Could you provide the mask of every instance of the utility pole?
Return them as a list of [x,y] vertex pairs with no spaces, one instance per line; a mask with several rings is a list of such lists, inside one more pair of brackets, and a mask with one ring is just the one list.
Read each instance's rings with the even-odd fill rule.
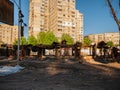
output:
[[19,5],[17,4],[15,0],[13,0],[16,5],[17,5],[18,9],[18,43],[17,56],[17,65],[19,65],[20,55],[20,41],[21,33],[21,29],[23,21],[22,18],[25,16],[22,14],[21,7],[21,0],[19,0]]
[[[119,31],[119,47],[118,47],[120,50],[120,20],[119,23],[118,27]],[[119,1],[119,6],[120,4],[120,0]],[[119,9],[120,9],[120,8],[119,7]]]
[[[117,16],[113,7],[110,0],[107,0],[109,6],[114,19],[118,27],[119,31],[119,49],[120,47],[120,21]],[[120,0],[119,1],[118,6],[119,4],[119,10],[120,8]]]

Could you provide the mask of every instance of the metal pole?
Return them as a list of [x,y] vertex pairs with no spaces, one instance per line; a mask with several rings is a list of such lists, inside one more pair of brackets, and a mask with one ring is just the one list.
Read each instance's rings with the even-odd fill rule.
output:
[[19,5],[20,7],[17,9],[19,9],[18,16],[18,46],[17,59],[17,65],[19,65],[20,52],[20,38],[21,34],[20,36],[22,23],[21,20],[22,18],[21,17],[21,0],[19,0]]
[[120,47],[120,27],[119,29],[119,49]]

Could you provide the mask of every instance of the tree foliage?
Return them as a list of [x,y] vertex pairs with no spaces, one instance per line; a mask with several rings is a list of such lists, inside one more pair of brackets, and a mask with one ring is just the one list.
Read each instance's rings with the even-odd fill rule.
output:
[[37,37],[38,44],[44,44],[45,37],[46,33],[44,32],[39,32],[38,36]]
[[97,48],[100,48],[101,49],[105,47],[106,45],[107,44],[103,41],[102,41],[98,43]]
[[37,45],[37,39],[33,36],[29,36],[27,40],[28,42],[28,44],[30,44],[34,46],[35,45]]
[[45,37],[45,39],[44,44],[49,45],[50,45],[54,42],[58,42],[57,36],[56,38],[54,34],[52,33],[54,32],[48,31],[47,31]]
[[[21,37],[20,40],[20,45],[27,45],[28,43],[26,38],[25,37]],[[18,45],[18,40],[14,40],[16,41],[12,44],[17,45]]]
[[26,38],[25,37],[21,37],[21,45],[27,45],[28,43]]
[[0,48],[1,46],[4,42],[2,41],[0,41]]
[[108,47],[110,47],[114,46],[113,42],[111,41],[109,41],[106,43]]
[[4,42],[0,40],[0,45],[4,43]]
[[41,32],[39,33],[37,38],[38,42],[38,44],[50,45],[54,42],[58,42],[57,36],[56,38],[54,34],[52,33],[54,32],[49,31],[45,32]]
[[92,40],[87,37],[85,37],[83,41],[83,46],[90,46],[92,42]]
[[66,40],[66,44],[69,45],[73,44],[74,42],[73,38],[68,34],[63,34],[61,38],[61,41]]

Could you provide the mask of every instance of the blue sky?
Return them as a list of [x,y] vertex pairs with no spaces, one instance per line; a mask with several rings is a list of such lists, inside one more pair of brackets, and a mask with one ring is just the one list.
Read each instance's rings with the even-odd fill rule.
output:
[[[100,33],[111,32],[118,32],[118,28],[112,16],[109,8],[107,4],[106,0],[76,0],[76,9],[78,10],[83,14],[84,18],[84,35]],[[28,1],[30,0],[21,0],[22,4],[21,3],[22,11],[25,17],[23,18],[24,22],[28,25],[28,5],[29,7]],[[15,20],[14,22],[16,26],[18,23],[18,11],[16,7],[16,4],[15,6],[15,13],[14,11],[15,16]],[[27,36],[28,30],[27,26],[25,29],[25,36]],[[115,3],[119,0],[113,0],[114,5],[113,3],[113,5],[115,6],[117,5]],[[119,13],[120,13],[120,9],[119,12],[116,6],[116,11]],[[15,0],[16,2],[19,0]]]
[[[112,32],[118,32],[118,28],[115,21],[114,20],[112,16],[109,8],[106,1],[108,0],[77,0],[76,4],[76,8],[82,13],[83,13],[84,17],[84,35],[99,33]],[[115,2],[119,0],[112,0],[115,1],[113,5],[115,5]],[[118,9],[115,6],[116,10]]]

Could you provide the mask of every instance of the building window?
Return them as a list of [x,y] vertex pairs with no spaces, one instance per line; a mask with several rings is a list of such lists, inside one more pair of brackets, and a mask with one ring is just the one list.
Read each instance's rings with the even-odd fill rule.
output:
[[75,0],[71,0],[74,2],[75,2]]
[[62,29],[58,29],[58,31],[62,31]]

